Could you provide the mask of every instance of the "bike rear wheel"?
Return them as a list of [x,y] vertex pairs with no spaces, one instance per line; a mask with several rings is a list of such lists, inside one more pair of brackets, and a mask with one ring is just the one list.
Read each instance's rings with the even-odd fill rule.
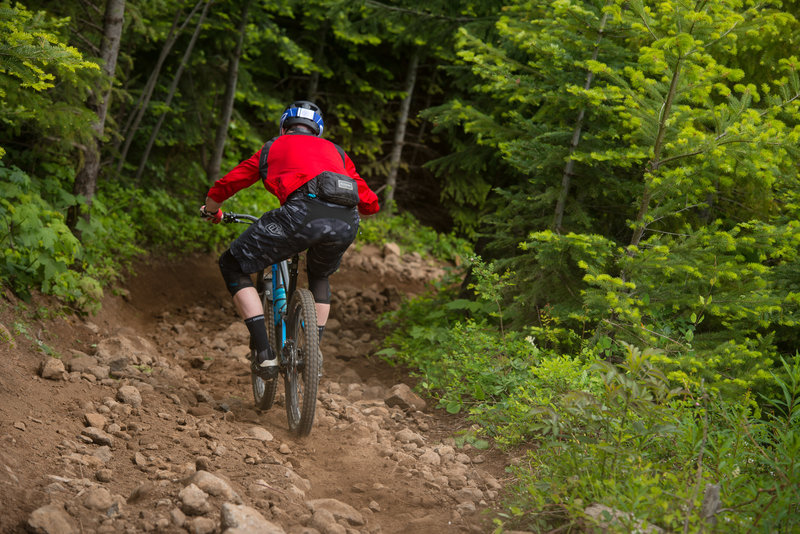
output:
[[[272,299],[268,297],[271,291],[271,279],[265,278],[263,271],[257,274],[256,288],[261,299],[264,312],[265,321],[269,340],[276,355],[279,355],[279,347],[275,347],[277,342]],[[255,405],[258,410],[267,410],[271,408],[274,402],[278,386],[278,379],[274,378],[266,381],[256,374],[251,372],[251,382]],[[251,354],[251,359],[255,359],[254,350]]]
[[321,358],[319,350],[319,339],[316,313],[313,296],[309,290],[302,288],[295,291],[289,304],[287,342],[288,355],[284,378],[286,393],[286,406],[289,429],[300,436],[304,436],[310,433],[315,413]]

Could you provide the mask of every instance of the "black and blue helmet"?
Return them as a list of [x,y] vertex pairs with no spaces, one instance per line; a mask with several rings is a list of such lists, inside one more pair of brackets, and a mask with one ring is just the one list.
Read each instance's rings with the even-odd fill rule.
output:
[[312,102],[308,101],[295,101],[285,110],[280,119],[280,130],[287,129],[291,126],[296,124],[300,124],[310,128],[316,136],[321,136],[324,128],[324,124],[320,108]]

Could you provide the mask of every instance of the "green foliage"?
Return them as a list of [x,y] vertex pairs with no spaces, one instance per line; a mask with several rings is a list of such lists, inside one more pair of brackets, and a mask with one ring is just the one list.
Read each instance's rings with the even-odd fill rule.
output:
[[29,297],[29,288],[41,286],[44,292],[54,294],[80,306],[89,303],[83,297],[98,297],[102,290],[96,280],[70,270],[81,254],[81,245],[64,223],[63,216],[52,208],[40,195],[32,180],[18,168],[0,166],[0,246],[3,251],[0,267],[0,280],[24,298]]
[[44,12],[32,13],[20,4],[11,5],[11,1],[5,0],[0,5],[0,46],[0,54],[3,58],[2,74],[16,77],[21,83],[21,87],[41,91],[53,87],[57,76],[47,70],[54,66],[65,71],[74,72],[78,69],[91,68],[97,69],[97,65],[84,59],[77,49],[62,42],[59,36],[48,31],[63,28],[65,20],[55,20],[48,22]]
[[761,532],[790,531],[797,526],[800,497],[796,460],[800,446],[797,429],[800,406],[800,359],[784,360],[781,372],[770,374],[777,396],[765,397],[763,413],[748,395],[730,401],[700,385],[678,389],[660,368],[664,352],[657,349],[642,350],[624,343],[615,351],[621,358],[619,366],[597,358],[598,349],[587,348],[574,358],[540,348],[533,338],[511,333],[504,337],[485,323],[460,318],[466,310],[475,317],[487,317],[493,306],[469,306],[457,300],[452,290],[443,289],[436,294],[417,298],[384,319],[385,323],[403,325],[389,337],[394,350],[383,352],[389,360],[411,366],[419,374],[419,388],[440,401],[438,406],[451,412],[465,412],[473,425],[454,436],[458,444],[510,446],[535,439],[538,445],[512,471],[517,481],[510,489],[505,511],[498,519],[498,533],[506,528],[536,531],[592,525],[585,509],[596,502],[616,510],[619,521],[610,532],[628,532],[643,521],[669,530],[698,531],[708,518],[703,512],[704,493],[709,485],[719,488],[721,501],[713,520],[730,532]]
[[440,233],[429,227],[422,225],[410,212],[396,215],[388,216],[379,215],[363,219],[360,224],[358,240],[366,243],[381,244],[388,242],[395,242],[406,252],[416,252],[434,257],[442,260],[460,262],[471,254],[471,247],[468,241],[452,233],[445,235]]
[[507,271],[501,275],[495,272],[493,264],[486,265],[480,257],[476,256],[471,259],[471,272],[476,281],[467,285],[468,289],[474,290],[475,294],[482,300],[493,305],[497,309],[490,313],[491,316],[498,318],[501,335],[504,335],[503,315],[503,308],[502,301],[505,293],[514,285],[510,280],[515,274]]
[[[51,18],[44,12],[31,12],[20,4],[5,0],[0,3],[0,123],[5,131],[18,133],[29,124],[34,128],[57,135],[56,143],[62,142],[61,137],[86,139],[91,113],[76,103],[85,100],[85,94],[78,97],[67,88],[84,87],[79,76],[99,70],[97,64],[86,60],[78,50],[65,42],[63,35],[68,20]],[[57,83],[63,84],[63,89],[58,93],[49,90],[55,87]],[[4,146],[9,140],[6,133],[0,137]],[[0,159],[6,153],[0,145]]]
[[[456,298],[454,289],[445,282],[434,296],[428,295],[416,298],[383,318],[380,325],[400,325],[387,339],[386,345],[393,348],[380,351],[388,361],[409,366],[420,379],[419,388],[438,400],[439,406],[451,413],[464,412],[500,445],[518,444],[537,432],[528,416],[532,406],[546,405],[573,388],[594,389],[597,381],[588,374],[589,362],[593,360],[589,353],[574,359],[543,350],[536,343],[534,338],[516,330],[501,336],[488,320],[495,312],[495,304],[490,301],[475,302]],[[465,313],[475,318],[464,320]]]
[[[796,350],[797,314],[797,201],[797,149],[800,132],[800,82],[797,57],[775,43],[768,44],[772,53],[788,52],[770,68],[758,69],[758,86],[745,78],[737,52],[761,47],[758,33],[785,34],[798,29],[798,22],[780,2],[769,2],[760,10],[735,1],[697,4],[569,1],[549,3],[514,2],[499,19],[494,40],[461,30],[457,54],[472,71],[474,100],[453,99],[437,111],[436,117],[476,138],[474,145],[489,148],[525,179],[494,190],[497,208],[486,220],[484,256],[495,260],[496,272],[515,272],[514,285],[503,291],[504,319],[514,329],[531,331],[543,347],[576,353],[586,346],[620,358],[623,341],[663,349],[660,359],[671,381],[696,385],[701,382],[735,396],[750,388],[765,393],[778,360]],[[563,223],[554,223],[563,197]]]
[[[597,502],[616,511],[619,522],[609,531],[628,532],[643,521],[668,530],[698,531],[709,518],[702,512],[706,487],[719,487],[722,502],[713,520],[730,532],[790,531],[797,527],[800,498],[796,460],[800,447],[796,426],[800,412],[800,358],[783,359],[779,370],[768,372],[761,409],[750,394],[732,398],[708,389],[697,372],[690,381],[675,379],[674,362],[698,361],[689,349],[641,349],[622,341],[624,332],[585,341],[573,357],[543,348],[539,339],[548,344],[563,331],[553,320],[544,319],[533,337],[516,330],[503,335],[488,321],[496,308],[492,298],[475,301],[458,300],[455,287],[445,282],[437,293],[416,298],[383,319],[381,324],[398,326],[386,342],[392,347],[381,352],[387,360],[411,366],[419,378],[419,389],[438,400],[440,409],[465,413],[472,425],[455,436],[457,443],[510,446],[536,440],[536,447],[512,471],[517,481],[511,488],[504,513],[498,518],[498,532],[508,528],[539,532],[595,524],[585,510]],[[568,253],[582,270],[603,264],[606,253],[589,254],[582,239],[561,242],[577,249]]]
[[[52,180],[37,181],[17,168],[0,166],[0,246],[3,250],[0,280],[26,299],[32,288],[39,288],[45,293],[55,295],[71,306],[84,311],[97,311],[103,294],[102,286],[119,280],[130,268],[132,259],[144,252],[143,246],[158,247],[175,252],[210,248],[220,239],[196,214],[197,205],[178,202],[164,191],[156,190],[146,193],[140,190],[116,188],[109,191],[101,190],[92,203],[90,219],[81,218],[77,226],[81,236],[80,242],[66,226],[62,212],[73,200],[70,195],[65,195]],[[231,238],[236,232],[235,228],[224,228],[220,233]]]
[[[518,478],[503,526],[540,531],[556,526],[593,524],[584,511],[591,503],[601,503],[619,512],[620,521],[611,532],[628,532],[642,520],[671,531],[697,532],[712,527],[712,521],[727,532],[788,532],[799,528],[797,508],[800,503],[800,474],[795,463],[800,447],[797,431],[800,365],[783,362],[785,379],[773,377],[783,395],[768,400],[777,409],[760,418],[748,400],[726,401],[711,395],[673,397],[662,374],[655,372],[646,353],[631,348],[622,369],[603,368],[603,390],[597,395],[575,395],[558,410],[550,410],[548,431],[537,452],[529,454],[526,463],[514,470]],[[703,510],[704,494],[708,487],[718,488],[721,502],[709,512]]]
[[[779,226],[757,222],[743,223],[726,232],[716,223],[687,236],[661,235],[648,241],[647,246],[635,249],[619,247],[601,236],[580,234],[558,235],[548,231],[531,234],[521,249],[531,251],[529,263],[524,263],[523,291],[509,308],[517,323],[536,324],[542,318],[541,308],[547,306],[549,334],[555,325],[563,328],[558,340],[561,347],[575,346],[574,332],[585,332],[584,337],[595,342],[609,332],[617,340],[659,347],[665,351],[659,358],[674,382],[697,384],[701,381],[736,395],[745,389],[763,390],[772,382],[770,370],[784,351],[793,349],[793,333],[798,325],[796,293],[800,284],[796,270],[800,227],[795,221]],[[548,285],[559,289],[540,298]],[[597,325],[596,330],[589,330],[586,325]]]

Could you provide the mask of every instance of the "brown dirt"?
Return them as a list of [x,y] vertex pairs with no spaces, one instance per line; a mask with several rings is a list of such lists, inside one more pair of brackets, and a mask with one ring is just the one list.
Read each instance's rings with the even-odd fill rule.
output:
[[[335,498],[361,510],[376,502],[381,509],[369,518],[370,532],[394,533],[409,532],[427,533],[490,532],[491,503],[478,506],[476,513],[454,513],[457,503],[440,486],[415,475],[415,469],[397,470],[397,465],[378,453],[379,443],[364,443],[344,425],[316,423],[310,437],[298,438],[288,431],[283,405],[261,413],[252,408],[249,371],[241,361],[222,357],[207,346],[218,333],[238,321],[212,256],[196,255],[177,262],[153,258],[140,262],[122,290],[107,290],[101,313],[87,318],[68,313],[52,317],[57,303],[38,295],[27,305],[6,292],[0,303],[0,320],[14,340],[0,340],[0,533],[23,531],[32,511],[52,501],[66,502],[66,510],[79,524],[79,532],[97,532],[104,519],[78,504],[83,490],[74,481],[95,481],[96,466],[70,460],[70,448],[80,447],[84,413],[116,394],[116,387],[84,379],[46,380],[36,374],[47,350],[62,356],[75,350],[91,355],[100,341],[117,334],[134,334],[150,340],[164,357],[185,369],[184,381],[162,379],[151,391],[142,390],[143,406],[133,412],[125,431],[135,439],[116,440],[112,457],[104,466],[112,475],[102,486],[127,500],[122,512],[127,531],[186,532],[182,528],[158,526],[159,506],[167,506],[160,515],[166,516],[175,497],[162,474],[205,458],[236,487],[243,488],[264,477],[264,462],[251,465],[243,461],[244,453],[214,454],[215,440],[180,428],[181,413],[216,424],[217,432],[235,436],[258,424],[276,437],[272,448],[284,443],[291,452],[281,459],[312,484],[306,499]],[[388,388],[400,382],[414,385],[406,370],[390,366],[370,353],[343,359],[323,345],[325,373],[320,390],[326,391],[326,381],[353,371],[362,382]],[[376,273],[354,268],[346,261],[341,271],[331,278],[335,297],[342,290],[395,287],[400,297],[424,291],[426,283],[410,280],[391,272]],[[411,425],[430,443],[441,443],[466,425],[465,421],[429,407],[425,414],[410,415],[400,424]],[[332,316],[342,323],[339,332],[326,333],[326,338],[339,335],[382,337],[374,316],[339,317],[336,297]],[[248,505],[271,511],[271,520],[291,532],[299,532],[298,519],[280,511],[283,502],[279,497],[248,501]],[[463,450],[497,479],[502,479],[507,459],[497,451]],[[169,326],[189,321],[197,324],[190,345]],[[215,358],[210,368],[193,367],[185,356],[187,352]],[[211,406],[191,400],[195,383],[212,395],[215,401]],[[138,451],[151,458],[157,467],[136,465],[131,459]],[[137,500],[130,495],[150,482],[148,498]],[[347,255],[380,254],[380,250],[352,250]],[[259,451],[260,457],[282,456],[275,450]]]

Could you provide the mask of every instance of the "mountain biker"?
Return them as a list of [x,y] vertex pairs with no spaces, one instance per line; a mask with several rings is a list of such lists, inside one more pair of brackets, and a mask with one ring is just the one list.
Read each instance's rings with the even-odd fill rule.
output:
[[356,171],[355,165],[341,147],[322,138],[324,124],[320,108],[311,101],[295,101],[285,110],[279,121],[279,135],[268,141],[253,156],[241,162],[211,187],[204,204],[200,209],[201,216],[214,224],[222,220],[221,204],[235,193],[261,180],[267,190],[278,197],[281,207],[265,213],[242,233],[219,258],[220,269],[236,308],[250,333],[250,345],[255,355],[250,368],[262,378],[269,379],[277,375],[277,360],[268,340],[262,305],[250,275],[305,250],[309,288],[314,296],[320,339],[330,312],[330,286],[328,277],[338,269],[344,253],[356,237],[360,219],[359,214],[370,215],[379,211],[378,198]]

